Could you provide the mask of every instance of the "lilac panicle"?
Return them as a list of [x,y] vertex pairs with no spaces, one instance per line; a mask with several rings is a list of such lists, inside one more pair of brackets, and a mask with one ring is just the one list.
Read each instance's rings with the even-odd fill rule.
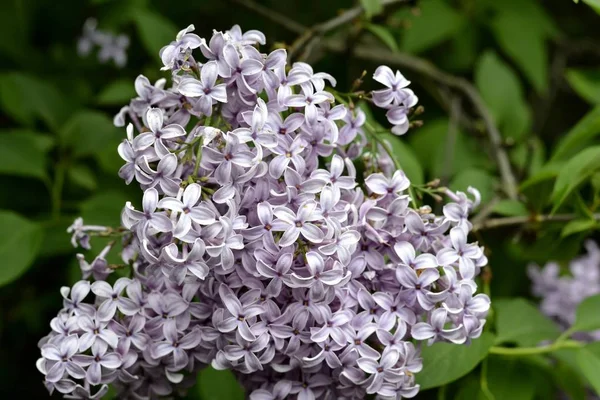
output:
[[[118,176],[142,189],[141,207],[125,204],[119,229],[87,225],[79,218],[70,228],[73,243],[88,248],[92,235],[121,234],[123,266],[108,266],[105,256],[116,244],[108,245],[90,264],[79,254],[83,280],[62,289],[63,307],[51,322],[51,332],[40,341],[41,355],[37,365],[49,390],[73,398],[102,398],[111,384],[119,398],[149,399],[173,396],[189,388],[201,368],[231,369],[252,399],[361,399],[373,394],[382,399],[414,397],[420,389],[414,377],[422,368],[418,342],[466,343],[480,336],[491,300],[484,294],[476,294],[475,278],[487,261],[479,244],[468,242],[469,214],[479,201],[478,191],[447,193],[451,201],[444,206],[443,215],[435,215],[426,207],[412,209],[408,193],[411,183],[403,171],[395,171],[389,155],[381,153],[374,172],[359,177],[353,160],[361,156],[366,140],[364,111],[336,103],[330,88],[336,79],[301,62],[287,65],[285,49],[262,54],[258,45],[266,42],[259,31],[244,32],[237,26],[206,39],[195,35],[191,24],[159,52],[164,70],[171,71],[171,86],[163,79],[153,84],[141,75],[134,81],[137,95],[115,118],[115,125],[124,126],[129,118],[142,129],[137,133],[130,123],[118,151],[124,162]],[[401,73],[381,65],[373,76],[384,88],[369,94],[376,106],[384,108],[396,134],[406,133],[410,113],[417,100]],[[114,267],[127,267],[131,276],[114,279]]]

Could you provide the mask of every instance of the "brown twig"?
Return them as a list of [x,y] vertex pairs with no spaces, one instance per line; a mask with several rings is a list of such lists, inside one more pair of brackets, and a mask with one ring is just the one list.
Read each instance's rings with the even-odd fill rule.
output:
[[[555,222],[568,222],[581,217],[575,214],[556,214],[554,215],[522,216],[506,217],[489,219],[473,225],[473,231],[476,232],[481,230],[492,229],[501,227],[514,226],[532,223]],[[600,221],[600,214],[593,214],[593,217],[596,221]]]

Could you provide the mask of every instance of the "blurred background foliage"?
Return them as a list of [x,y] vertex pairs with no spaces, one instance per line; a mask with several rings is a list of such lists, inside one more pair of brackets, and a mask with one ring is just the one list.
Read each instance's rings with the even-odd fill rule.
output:
[[[391,137],[392,145],[412,181],[419,185],[437,178],[453,189],[464,190],[469,185],[479,188],[483,199],[483,217],[511,217],[522,222],[479,232],[478,237],[490,254],[492,297],[529,297],[530,283],[525,273],[528,262],[567,261],[580,251],[584,239],[598,231],[597,209],[600,204],[600,21],[598,1],[544,0],[418,0],[383,8],[380,0],[260,1],[274,13],[280,13],[308,27],[335,17],[342,9],[363,6],[367,14],[327,35],[342,44],[335,52],[317,51],[301,55],[336,77],[341,91],[348,90],[365,69],[370,73],[381,63],[400,68],[425,106],[424,126],[399,139]],[[153,0],[5,0],[0,3],[0,347],[0,393],[7,398],[41,398],[47,395],[34,364],[40,353],[35,342],[49,331],[48,323],[62,305],[58,289],[79,279],[79,268],[66,229],[79,214],[90,224],[118,225],[120,210],[126,201],[139,202],[140,190],[125,185],[116,175],[121,163],[116,149],[126,132],[113,126],[112,117],[135,93],[133,81],[140,72],[153,81],[163,76],[157,51],[174,38],[177,31],[193,22],[200,37],[239,24],[245,29],[260,29],[273,46],[292,45],[299,34],[243,5],[244,1],[214,1],[172,2]],[[423,391],[419,397],[474,399],[492,393],[495,399],[554,398],[557,386],[574,398],[584,398],[583,376],[566,353],[554,367],[535,357],[509,362],[492,356],[485,365],[488,383],[483,387],[478,371],[439,391]],[[125,68],[99,62],[94,53],[84,57],[77,54],[77,41],[86,18],[97,18],[101,29],[130,37]],[[539,321],[537,331],[510,333],[503,339],[521,344],[549,337],[541,332],[555,331],[527,300],[510,300],[494,303],[498,333],[518,319]],[[501,135],[501,151],[507,153],[519,184],[519,198],[510,198],[494,161],[498,149],[489,143],[485,122],[465,97],[466,90],[477,90]],[[188,398],[223,399],[244,397],[224,375],[209,371],[200,377],[200,387]],[[481,360],[476,350],[465,356],[449,345],[436,348],[435,356],[447,357],[425,368],[421,382],[424,388],[447,384],[434,379],[444,367],[452,374],[452,365],[443,364],[456,357],[469,357],[470,370]],[[535,219],[554,211],[567,220],[548,225]],[[89,260],[103,247],[102,239],[96,239]],[[493,339],[485,336],[477,346],[491,345]],[[361,46],[371,51],[367,55],[354,50]],[[445,76],[423,73],[423,68]],[[435,206],[434,198],[422,200]]]

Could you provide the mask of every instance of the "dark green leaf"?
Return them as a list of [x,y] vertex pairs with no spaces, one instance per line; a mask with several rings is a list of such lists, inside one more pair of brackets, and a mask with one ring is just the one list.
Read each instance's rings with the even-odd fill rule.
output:
[[39,225],[32,222],[11,211],[6,211],[2,210],[0,213],[0,258],[2,261],[0,268],[0,286],[7,284],[18,278],[22,274],[32,265],[39,250],[43,237],[43,232]]
[[0,134],[0,174],[39,178],[42,180],[47,180],[47,153],[52,143],[52,138],[38,133],[26,131],[14,131],[9,133]]
[[520,143],[512,149],[511,149],[509,154],[511,162],[515,165],[515,167],[525,175],[530,176],[538,172],[543,166],[546,160],[546,153],[545,146],[541,139],[537,137],[531,137],[525,142]]
[[421,355],[423,359],[423,370],[416,375],[416,380],[421,386],[422,390],[440,386],[452,382],[465,375],[475,368],[483,358],[487,355],[495,340],[494,335],[488,332],[484,332],[480,338],[476,339],[469,345],[459,345],[448,343],[436,343],[430,346],[423,346]]
[[97,194],[91,197],[81,204],[81,215],[85,223],[89,224],[113,226],[118,226],[120,223],[120,214],[127,201],[129,200],[123,193],[115,191],[106,191]]
[[520,13],[528,17],[527,25],[536,32],[542,31],[549,37],[555,37],[560,35],[560,31],[545,8],[542,3],[536,0],[504,0],[500,1],[494,0],[479,0],[479,3],[486,3],[486,5],[494,9],[499,13],[507,13],[516,14]]
[[[593,387],[595,392],[600,396],[600,356],[594,352],[591,351],[587,348],[583,348],[578,350],[577,355],[577,360],[583,374],[589,382],[592,387]],[[600,314],[597,311],[599,310],[597,308],[595,313]]]
[[489,161],[486,155],[477,150],[477,144],[469,140],[462,131],[457,131],[454,146],[454,150],[452,154],[448,154],[445,144],[447,139],[449,121],[446,119],[436,119],[429,121],[414,134],[409,136],[409,143],[415,154],[423,167],[429,173],[429,179],[438,178],[451,178],[457,173],[469,168],[481,168],[486,166]]
[[524,216],[529,214],[529,212],[523,203],[519,201],[515,200],[501,200],[492,206],[492,210],[494,213],[506,216]]
[[454,177],[449,186],[453,190],[459,190],[465,192],[469,186],[476,188],[480,192],[482,201],[484,204],[493,197],[494,187],[494,177],[489,173],[484,170],[471,168],[462,171]]
[[105,114],[95,111],[87,110],[83,110],[74,114],[60,130],[60,136],[63,147],[71,148],[75,156],[78,157],[101,153],[104,150],[109,147],[113,148],[115,152],[118,144],[125,136],[124,129],[116,128],[110,119]]
[[45,221],[40,225],[43,227],[44,235],[44,239],[39,252],[38,257],[52,257],[58,255],[73,253],[75,249],[70,242],[70,236],[67,232],[67,228],[72,224],[76,217],[72,216],[73,217],[63,217],[58,220]]
[[492,51],[488,51],[481,56],[476,66],[475,73],[475,81],[483,99],[490,109],[496,121],[503,136],[517,141],[521,139],[531,125],[531,115],[528,104],[525,102],[522,85],[514,71]]
[[560,142],[556,147],[551,160],[564,160],[575,154],[582,149],[593,139],[600,133],[600,106],[598,106],[584,116],[569,132],[565,134]]
[[568,395],[571,400],[586,400],[586,391],[579,372],[573,369],[570,365],[559,359],[552,369],[553,376],[556,381],[558,387],[559,387]]
[[227,370],[216,370],[209,366],[198,373],[198,382],[197,387],[202,400],[243,400],[245,397],[244,392],[231,371]]
[[510,56],[540,94],[546,91],[548,70],[547,51],[545,40],[545,32],[540,29],[532,29],[530,16],[521,11],[517,12],[510,11],[501,13],[492,21],[492,27],[496,38],[503,50]]
[[175,39],[178,30],[172,22],[159,14],[148,10],[140,10],[134,16],[138,31],[143,44],[150,56],[155,57],[158,61],[159,50]]
[[533,367],[517,359],[509,359],[497,357],[490,357],[488,360],[487,378],[489,390],[493,395],[495,400],[530,400],[534,398],[536,389],[536,385],[532,378],[530,371]]
[[134,87],[134,82],[129,79],[120,79],[106,86],[98,96],[97,102],[101,105],[123,105],[129,103],[131,98],[135,97],[136,93]]
[[45,122],[50,129],[55,130],[62,124],[72,110],[63,96],[56,88],[46,81],[33,76],[18,72],[10,72],[0,75],[0,104],[5,112],[20,123],[26,126],[33,126],[37,117]]
[[387,27],[379,25],[371,24],[366,24],[365,28],[383,42],[388,48],[394,52],[398,52],[398,46],[395,39],[393,35]]
[[83,164],[76,164],[78,165],[71,166],[68,171],[68,176],[71,181],[75,184],[85,189],[92,191],[97,188],[97,183],[95,175],[89,167]]
[[408,20],[406,31],[402,34],[401,48],[405,51],[417,53],[422,52],[443,42],[451,38],[455,33],[459,31],[466,22],[465,17],[445,2],[441,0],[430,0],[420,3],[420,11],[419,15],[414,15],[401,10],[400,15]]
[[590,331],[600,329],[600,294],[589,297],[582,301],[577,308],[576,313],[576,320],[571,329],[573,331]]
[[536,306],[532,305],[529,301],[521,298],[513,299],[495,299],[493,302],[493,308],[496,314],[496,324],[497,332],[496,343],[515,343],[521,346],[534,346],[545,340],[551,340],[556,338],[560,335],[560,331],[556,324],[541,313]]
[[401,138],[390,133],[379,134],[390,144],[393,152],[393,156],[397,159],[405,173],[413,185],[414,184],[424,184],[424,177],[423,170],[417,158],[411,148],[404,143]]
[[553,211],[555,213],[564,202],[568,196],[584,182],[590,178],[594,173],[600,169],[600,146],[593,146],[582,151],[566,162],[560,171],[556,180],[552,195],[552,200],[554,204]]
[[590,231],[598,227],[598,223],[594,220],[589,218],[585,219],[582,218],[568,222],[564,227],[561,232],[561,237],[569,236],[570,235],[583,232]]

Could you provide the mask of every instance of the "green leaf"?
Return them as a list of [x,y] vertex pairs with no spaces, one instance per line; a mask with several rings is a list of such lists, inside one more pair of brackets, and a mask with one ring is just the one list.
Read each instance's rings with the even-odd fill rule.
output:
[[576,319],[570,330],[574,332],[581,331],[590,331],[600,329],[600,294],[594,296],[588,297],[581,302],[577,308],[576,313]]
[[136,94],[134,87],[134,82],[129,79],[120,79],[106,86],[98,96],[97,101],[99,105],[123,105],[128,103]]
[[521,298],[516,298],[512,299],[496,299],[493,303],[493,308],[496,314],[496,327],[497,332],[496,343],[515,343],[522,347],[533,346],[544,340],[551,340],[556,338],[560,335],[560,331],[556,324],[541,313],[536,306],[532,305],[529,301]]
[[69,217],[65,216],[57,220],[44,221],[43,226],[44,238],[39,252],[38,257],[50,257],[72,253],[76,250],[70,243],[70,236],[67,232],[67,228],[72,224],[76,217],[72,216]]
[[447,165],[446,160],[448,156],[445,145],[449,127],[449,123],[448,119],[437,119],[428,121],[423,127],[419,128],[418,134],[412,135],[408,138],[411,147],[423,167],[429,173],[429,179],[440,178],[444,177],[451,178],[457,173],[469,168],[483,168],[487,166],[489,162],[488,158],[481,151],[477,151],[477,144],[469,139],[463,132],[457,131],[454,146],[454,151],[451,155],[450,165]]
[[7,133],[0,134],[0,174],[38,178],[45,181],[48,177],[47,172],[47,155],[52,143],[52,138],[42,134],[28,131],[15,131]]
[[418,159],[413,152],[411,148],[404,143],[399,137],[390,133],[380,133],[384,140],[390,143],[393,152],[393,156],[398,160],[404,172],[411,182],[413,184],[424,184],[424,173]]
[[599,134],[600,134],[600,105],[589,112],[572,128],[563,137],[563,138],[556,147],[551,160],[563,160],[568,158],[587,146],[587,144]]
[[70,167],[68,171],[68,177],[70,181],[79,186],[85,189],[92,191],[97,188],[97,182],[96,177],[92,170],[86,165],[82,164],[78,164]]
[[142,43],[150,56],[158,58],[159,50],[174,40],[178,31],[175,25],[169,20],[157,13],[146,10],[139,10],[134,16],[138,32],[140,36]]
[[529,214],[529,212],[525,205],[519,201],[515,200],[501,200],[496,203],[492,208],[492,212],[505,216],[524,216]]
[[530,137],[528,140],[518,144],[510,150],[509,157],[510,155],[510,160],[517,170],[527,176],[537,173],[543,166],[546,160],[546,153],[545,146],[541,139],[537,137]]
[[586,348],[579,349],[577,353],[577,361],[583,374],[589,382],[594,389],[594,391],[600,396],[600,356],[589,350],[586,345]]
[[587,218],[588,219],[578,219],[568,222],[564,227],[561,232],[561,237],[563,237],[582,232],[594,230],[598,227],[598,223],[595,220]]
[[32,127],[37,117],[45,122],[50,129],[55,130],[65,121],[72,109],[59,91],[47,81],[19,72],[8,72],[0,75],[0,104],[4,112],[25,126]]
[[471,168],[462,171],[454,177],[449,186],[453,190],[459,190],[465,192],[469,186],[476,188],[480,192],[482,201],[484,204],[493,198],[494,186],[494,177],[489,173],[483,170]]
[[465,17],[445,2],[441,0],[430,0],[419,3],[420,9],[419,15],[414,15],[406,10],[401,10],[398,15],[401,18],[408,20],[407,24],[408,28],[402,33],[401,47],[404,51],[416,53],[422,52],[442,43],[447,40],[453,37],[455,33],[459,31],[466,22]]
[[593,9],[599,14],[600,14],[600,0],[583,0],[584,4],[585,3]]
[[388,28],[380,25],[370,24],[366,24],[365,28],[385,44],[388,48],[394,52],[398,52],[398,46],[395,38]]
[[198,373],[198,381],[197,386],[201,400],[243,400],[245,396],[244,392],[231,371],[227,370],[216,370],[209,366]]
[[498,357],[491,357],[488,359],[487,376],[488,386],[490,391],[493,395],[495,400],[530,400],[534,398],[536,388],[536,384],[532,379],[531,372],[532,366],[526,364],[518,359],[509,359]]
[[416,382],[421,385],[421,390],[437,387],[454,381],[467,374],[477,366],[482,359],[486,357],[495,340],[494,335],[488,332],[484,332],[480,338],[473,340],[470,345],[459,345],[448,343],[436,343],[430,346],[423,346],[421,354],[423,361],[423,369],[420,373],[416,374]]
[[63,146],[72,149],[74,156],[79,157],[100,153],[106,148],[111,147],[115,149],[125,135],[124,129],[114,127],[112,121],[105,114],[95,111],[87,110],[83,110],[74,114],[65,124],[59,132],[60,139]]
[[381,13],[384,9],[384,7],[381,1],[382,0],[360,0],[361,5],[364,10],[365,15],[367,19],[371,19],[372,17]]
[[551,370],[554,378],[556,380],[557,386],[567,394],[571,400],[586,400],[586,392],[585,387],[582,381],[581,373],[575,370],[569,365],[562,360],[558,359],[556,363]]
[[595,104],[600,103],[600,69],[567,69],[565,75],[571,87],[577,94],[590,103]]
[[0,210],[0,258],[2,261],[0,268],[0,286],[7,284],[18,278],[22,274],[33,264],[41,245],[43,237],[43,232],[40,226],[30,221],[11,211]]
[[520,140],[531,126],[531,113],[528,105],[524,99],[523,89],[520,81],[510,66],[503,61],[492,51],[487,51],[480,57],[475,68],[475,83],[480,92],[483,99],[490,109],[494,118],[498,125],[501,132],[505,138],[511,138],[516,141]]
[[552,200],[554,204],[553,213],[557,211],[571,193],[592,176],[596,171],[600,169],[600,146],[595,146],[583,150],[568,161],[566,163],[560,171],[554,186],[552,196]]
[[510,11],[508,12],[501,12],[492,22],[492,28],[496,38],[503,50],[512,58],[535,88],[538,93],[544,93],[546,89],[548,77],[548,73],[547,50],[545,40],[545,32],[541,29],[536,29],[532,28],[530,16],[521,11],[517,12]]

